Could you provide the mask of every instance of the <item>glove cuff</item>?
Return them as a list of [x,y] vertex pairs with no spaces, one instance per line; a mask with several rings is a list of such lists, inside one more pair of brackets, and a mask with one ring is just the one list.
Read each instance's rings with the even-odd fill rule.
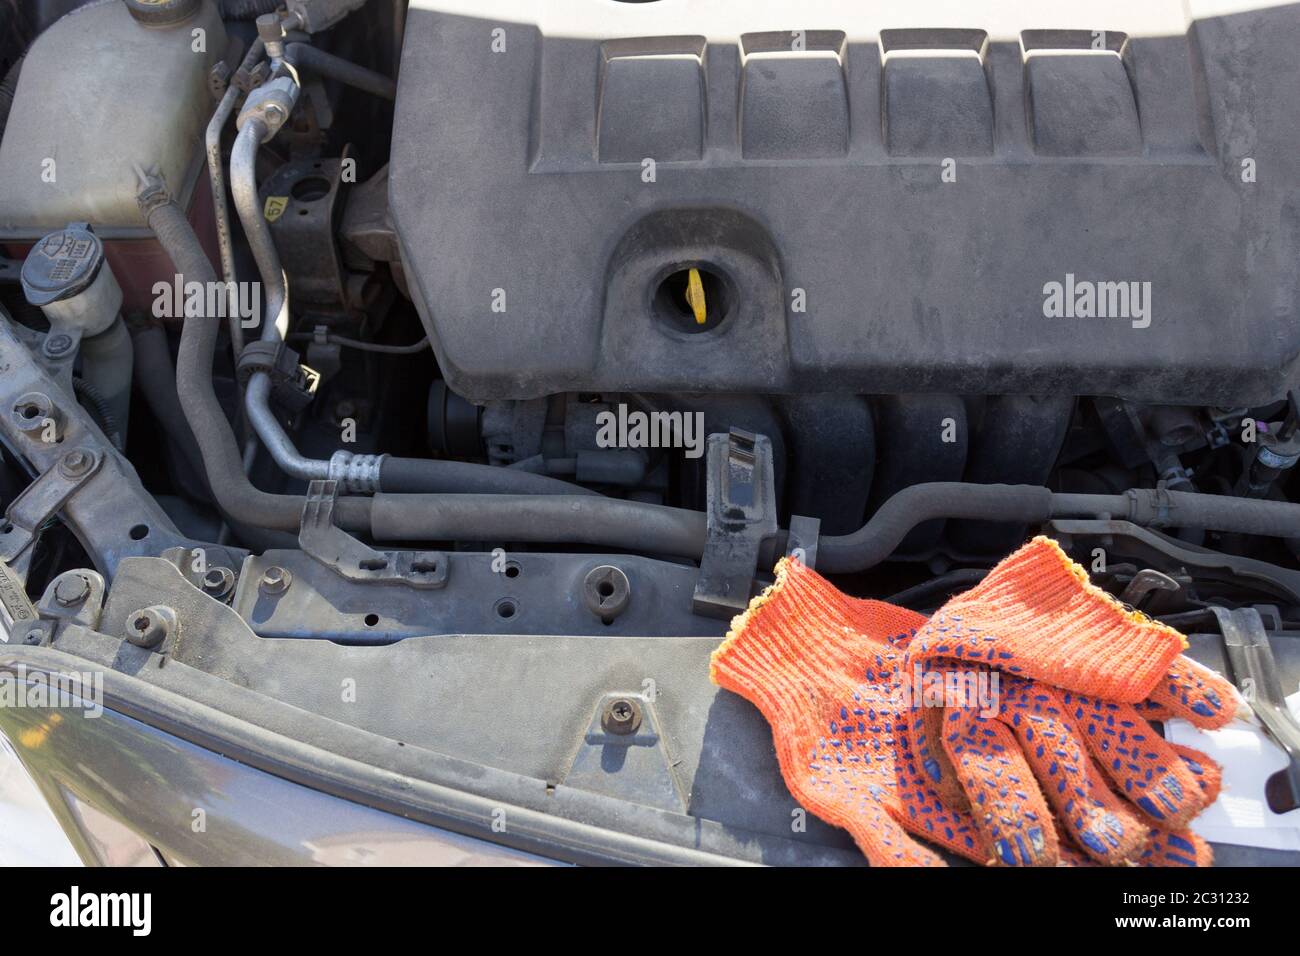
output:
[[881,602],[855,599],[842,594],[821,576],[795,560],[786,557],[777,564],[775,583],[752,601],[746,611],[734,618],[728,635],[711,657],[710,676],[715,684],[746,697],[767,713],[769,704],[779,709],[794,701],[808,701],[811,687],[819,697],[833,686],[850,692],[856,684],[872,680],[875,672],[894,669],[885,661],[925,622],[925,616]]
[[998,564],[980,584],[946,604],[926,628],[927,653],[939,655],[938,644],[963,645],[953,657],[979,659],[1003,670],[1048,682],[1058,687],[1116,702],[1135,703],[1147,697],[1186,645],[1185,639],[1175,630],[1129,608],[1092,584],[1083,568],[1069,558],[1054,541],[1041,535]]

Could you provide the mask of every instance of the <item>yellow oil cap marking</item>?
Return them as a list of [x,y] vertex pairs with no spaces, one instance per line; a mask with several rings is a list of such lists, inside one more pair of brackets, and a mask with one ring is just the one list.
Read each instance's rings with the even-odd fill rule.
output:
[[707,321],[707,308],[704,288],[700,273],[697,268],[689,268],[687,287],[685,293],[685,299],[692,310],[697,324],[704,325]]

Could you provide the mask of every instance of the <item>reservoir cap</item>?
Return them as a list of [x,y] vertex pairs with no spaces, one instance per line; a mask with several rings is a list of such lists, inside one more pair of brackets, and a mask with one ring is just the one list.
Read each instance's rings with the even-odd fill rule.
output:
[[203,0],[123,0],[134,19],[147,26],[164,26],[176,24],[188,19],[199,10]]
[[104,261],[103,246],[86,223],[73,223],[63,229],[45,236],[34,245],[24,261],[21,272],[21,282],[25,296],[32,305],[43,306],[74,297],[88,288],[98,275]]

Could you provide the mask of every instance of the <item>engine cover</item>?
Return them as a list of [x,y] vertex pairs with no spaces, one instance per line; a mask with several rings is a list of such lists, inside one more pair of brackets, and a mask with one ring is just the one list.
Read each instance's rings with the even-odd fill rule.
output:
[[[1236,406],[1263,403],[1286,392],[1300,348],[1300,122],[1300,10],[1231,0],[964,2],[809,0],[781,4],[506,0],[413,0],[405,33],[389,177],[390,201],[408,282],[451,388],[473,400],[527,398],[568,390],[802,392],[806,391],[1108,394],[1141,401]],[[685,301],[693,267],[706,298],[703,324]]]

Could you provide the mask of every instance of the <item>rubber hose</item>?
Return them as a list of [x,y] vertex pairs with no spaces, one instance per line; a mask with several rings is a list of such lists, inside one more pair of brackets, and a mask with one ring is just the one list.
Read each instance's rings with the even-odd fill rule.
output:
[[0,140],[2,140],[12,106],[25,55],[16,59],[0,82]]
[[281,4],[283,0],[220,0],[219,7],[220,16],[224,20],[242,21],[253,20],[262,15],[274,13]]
[[[1300,535],[1300,505],[1289,502],[1187,492],[1141,489],[1129,491],[1121,496],[1097,496],[1109,505],[1116,497],[1124,504],[1115,515],[1144,526],[1193,529],[1286,538]],[[1083,496],[1062,496],[1053,509],[1068,513],[1079,504],[1072,500]],[[1095,502],[1091,512],[1096,513]]]
[[[301,496],[270,494],[254,487],[244,472],[241,453],[230,424],[221,407],[213,387],[212,365],[221,323],[220,317],[194,316],[184,321],[177,361],[177,391],[181,408],[197,443],[209,483],[219,509],[241,524],[283,531],[297,531],[304,501]],[[212,283],[217,279],[215,272],[186,217],[173,200],[153,204],[145,210],[147,221],[184,282]],[[339,501],[336,510],[340,525],[351,530],[367,530],[369,525],[369,500],[345,497]]]
[[136,375],[135,382],[152,414],[185,466],[187,478],[200,480],[201,485],[201,497],[212,501],[198,446],[182,411],[176,402],[177,390],[175,372],[167,341],[166,333],[161,325],[139,325],[131,330],[135,356]]
[[107,401],[96,387],[82,378],[74,377],[73,382],[74,395],[90,414],[111,445],[119,451],[125,450],[117,420],[110,409]]
[[[132,341],[135,348],[136,382],[147,405],[179,459],[179,481],[192,489],[190,497],[203,501],[214,501],[197,443],[177,402],[177,384],[165,330],[159,325],[143,325],[132,329]],[[296,547],[296,535],[252,526],[224,513],[226,521],[242,543],[259,551]]]
[[[240,524],[292,532],[299,528],[304,499],[300,496],[265,493],[251,484],[243,468],[241,454],[233,432],[212,386],[212,361],[220,326],[220,318],[194,317],[183,323],[177,366],[177,389],[182,410],[197,443],[210,486],[219,509]],[[147,210],[147,221],[185,282],[196,281],[204,283],[215,281],[215,273],[184,213],[170,200]],[[452,474],[459,480],[474,484],[496,479],[494,467],[448,462],[415,462],[422,467],[410,469],[400,463],[405,459],[386,459],[397,462],[397,476],[441,483],[443,475]],[[336,504],[339,525],[351,531],[370,531],[371,499],[344,496]],[[433,510],[440,500],[440,496],[416,494],[387,499],[391,505],[395,500],[406,524],[423,511]],[[494,495],[487,499],[494,502],[499,526],[513,526],[521,520],[511,509],[510,501]],[[544,478],[552,491],[557,484],[570,494],[552,498],[558,502],[572,497],[604,501],[601,497],[576,494],[572,485]],[[397,533],[393,540],[420,540],[418,533]],[[623,541],[624,528],[609,528],[610,535]],[[472,534],[465,537],[480,538],[490,535]],[[511,472],[512,481],[521,477]]]
[[526,471],[458,461],[385,457],[380,467],[380,490],[389,493],[455,493],[501,495],[581,495],[598,496],[596,492],[562,480]]
[[942,518],[964,518],[1040,525],[1051,517],[1052,492],[1045,487],[1020,485],[987,485],[956,482],[936,482],[910,486],[891,496],[862,528],[847,535],[822,537],[818,544],[817,569],[829,573],[865,570],[886,560],[913,528],[924,521]]
[[[374,496],[370,529],[375,540],[476,540],[599,546],[629,551],[699,559],[707,536],[705,513],[649,504],[598,497],[561,496],[441,495],[398,497],[381,494]],[[419,501],[419,507],[410,507],[413,498]]]
[[390,101],[395,100],[397,87],[395,82],[382,74],[364,67],[305,43],[288,43],[285,47],[285,59],[295,67],[335,80],[347,85]]

